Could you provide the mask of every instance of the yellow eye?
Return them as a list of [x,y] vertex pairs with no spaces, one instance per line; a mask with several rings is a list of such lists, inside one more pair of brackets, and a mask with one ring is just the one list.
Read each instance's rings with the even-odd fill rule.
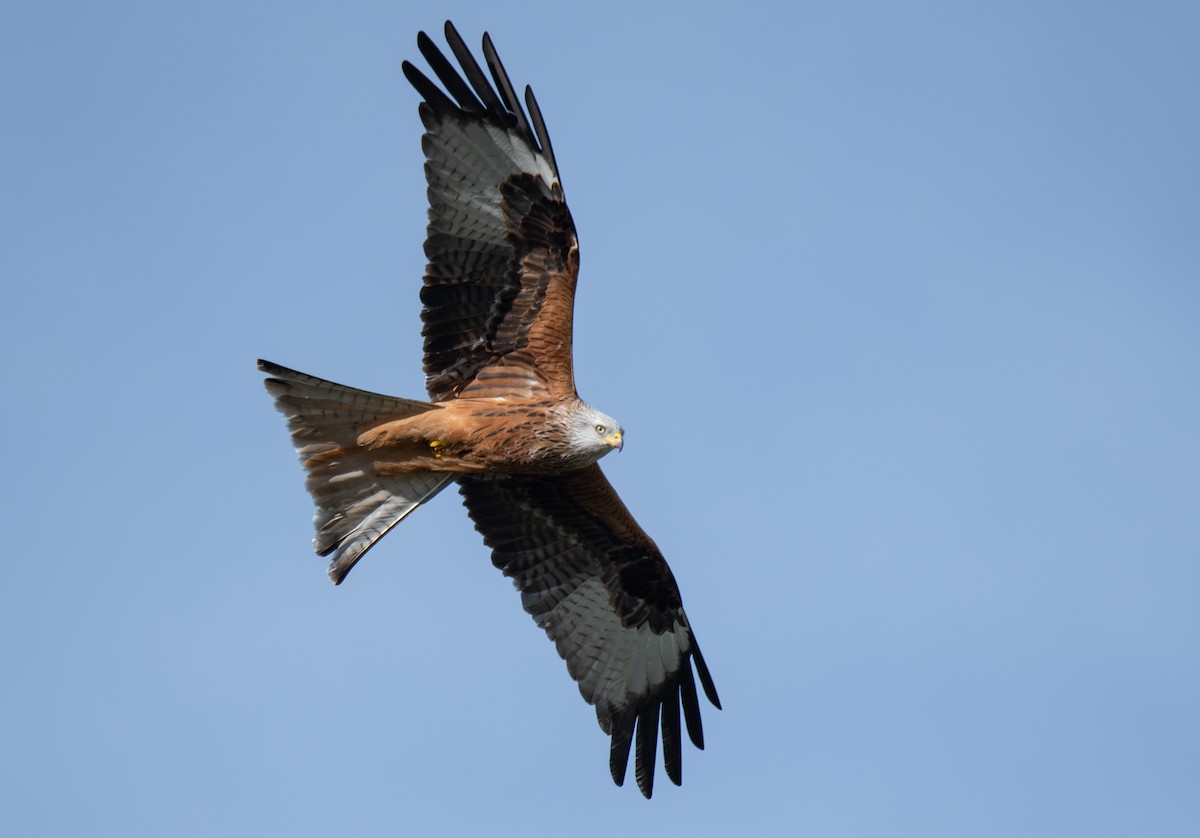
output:
[[596,432],[601,435],[603,435],[607,432],[605,426],[601,424],[597,424],[595,427]]

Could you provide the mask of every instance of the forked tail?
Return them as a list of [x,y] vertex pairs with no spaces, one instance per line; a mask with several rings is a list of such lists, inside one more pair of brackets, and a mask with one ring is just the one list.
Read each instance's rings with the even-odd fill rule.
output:
[[257,367],[269,376],[265,381],[266,390],[274,397],[277,409],[286,416],[294,445],[307,474],[306,486],[316,503],[314,549],[319,555],[332,557],[328,575],[339,585],[357,561],[383,535],[424,502],[428,501],[454,479],[454,474],[417,471],[411,473],[376,475],[373,453],[358,446],[359,429],[379,422],[411,416],[440,408],[427,402],[396,398],[351,388],[260,360]]

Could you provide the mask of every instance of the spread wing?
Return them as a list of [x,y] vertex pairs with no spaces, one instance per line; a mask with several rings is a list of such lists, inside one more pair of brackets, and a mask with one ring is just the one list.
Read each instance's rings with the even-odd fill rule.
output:
[[492,86],[454,27],[447,21],[445,35],[465,79],[424,32],[418,36],[418,46],[446,92],[407,61],[403,73],[424,98],[418,110],[426,130],[422,140],[430,206],[425,251],[429,261],[422,291],[425,385],[433,402],[461,395],[480,397],[520,395],[559,398],[575,396],[571,352],[573,307],[578,268],[577,240],[546,129],[531,90],[525,89],[528,118],[487,34],[482,48],[496,87]]
[[635,771],[638,787],[647,798],[651,796],[660,712],[665,771],[675,784],[681,784],[681,706],[688,733],[696,747],[703,748],[703,736],[693,663],[707,698],[719,708],[717,693],[683,609],[677,584],[658,548],[634,520],[597,465],[559,476],[468,475],[460,478],[460,489],[471,517],[493,551],[493,561],[520,589],[523,605],[554,642],[586,701],[595,706],[601,728],[611,736],[610,767],[615,783],[623,784],[630,750],[636,738]]

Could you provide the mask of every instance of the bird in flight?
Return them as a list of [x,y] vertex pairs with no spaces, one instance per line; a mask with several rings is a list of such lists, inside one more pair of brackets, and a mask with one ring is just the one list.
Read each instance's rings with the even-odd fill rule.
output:
[[718,695],[684,610],[675,579],[657,546],[633,518],[597,465],[600,458],[624,445],[621,423],[578,398],[572,360],[573,306],[579,266],[577,237],[542,114],[530,88],[524,90],[525,111],[487,33],[482,45],[490,80],[449,21],[445,37],[462,73],[423,31],[417,43],[440,86],[406,60],[402,72],[424,100],[419,105],[428,189],[427,266],[421,293],[427,400],[405,399],[354,389],[260,360],[267,390],[285,417],[316,506],[314,550],[330,558],[329,575],[339,585],[368,549],[404,518],[454,482],[497,567],[519,588],[523,607],[552,640],[610,742],[610,773],[622,786],[632,748],[638,789],[650,798],[660,729],[666,775],[680,785],[682,728],[699,749],[704,744],[694,668],[708,701],[720,709]]

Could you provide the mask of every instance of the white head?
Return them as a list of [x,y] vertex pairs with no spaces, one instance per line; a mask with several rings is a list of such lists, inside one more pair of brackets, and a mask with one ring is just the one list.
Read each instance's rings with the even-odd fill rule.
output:
[[572,414],[569,426],[569,434],[572,448],[582,456],[594,462],[614,449],[619,450],[623,449],[623,428],[616,420],[585,403],[581,404]]

